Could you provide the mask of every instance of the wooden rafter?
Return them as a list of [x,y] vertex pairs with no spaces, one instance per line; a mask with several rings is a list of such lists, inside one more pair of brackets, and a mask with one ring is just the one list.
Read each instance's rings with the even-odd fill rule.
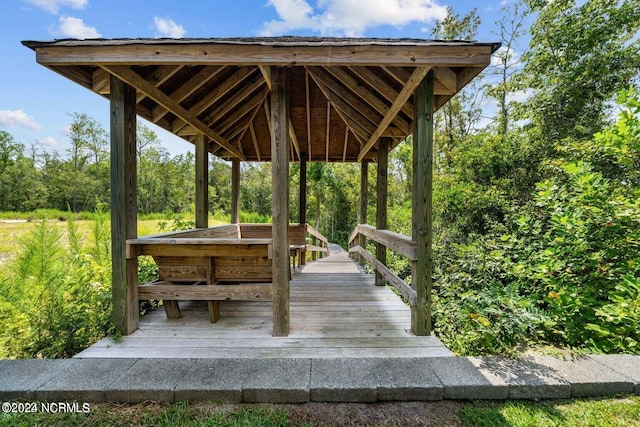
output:
[[237,109],[227,118],[223,121],[215,125],[214,127],[216,131],[230,139],[238,133],[226,135],[225,132],[235,124],[241,124],[241,127],[246,127],[246,123],[242,124],[242,118],[248,114],[257,106],[263,103],[269,92],[266,87],[251,96],[244,99]]
[[[351,67],[350,69],[360,77],[364,81],[368,84],[383,97],[392,103],[396,99],[398,92],[368,68],[364,67]],[[401,110],[409,117],[413,117],[413,108],[409,105],[404,105]]]
[[[172,77],[179,71],[184,67],[182,66],[161,66],[149,76],[145,79],[150,83],[156,88],[160,86]],[[147,96],[143,93],[137,93],[137,103],[139,103]]]
[[[326,70],[348,87],[356,94],[378,112],[381,116],[385,115],[389,108],[389,105],[380,99],[375,93],[371,92],[367,86],[360,83],[342,68],[340,67],[327,67]],[[404,131],[409,132],[409,123],[397,115],[393,122],[396,126]]]
[[[261,161],[261,154],[260,149],[258,143],[257,137],[253,124],[253,122],[250,122],[249,127],[250,134],[254,147],[258,161]],[[259,109],[255,110],[258,111]]]
[[[240,69],[213,90],[194,105],[187,111],[194,116],[198,116],[218,101],[230,91],[254,73],[256,69],[246,67]],[[177,132],[188,123],[179,118],[174,121],[173,127],[173,131]]]
[[[248,120],[239,135],[237,141],[238,146],[240,147],[243,139],[246,134],[252,126],[254,120],[259,111],[262,107],[263,103],[261,103],[254,107],[253,111],[250,115]],[[256,153],[259,157],[259,150],[255,144],[254,147],[256,149]],[[257,144],[257,141],[254,142]]]
[[351,129],[353,133],[362,137],[366,140],[372,134],[375,129],[375,125],[365,118],[357,111],[351,107],[320,80],[317,79],[313,71],[307,68],[309,74],[328,100],[334,105],[340,116]]
[[330,101],[327,101],[326,125],[326,145],[325,150],[326,162],[330,161],[329,160],[330,139],[330,135],[331,127],[330,128],[331,105]]
[[191,124],[216,143],[220,145],[242,160],[246,159],[244,155],[221,136],[195,117],[148,81],[143,78],[127,66],[103,66],[105,70],[116,76],[121,80],[127,83],[154,100],[156,102],[162,105],[170,110],[184,121]]
[[392,121],[394,116],[400,111],[402,107],[413,93],[415,89],[426,75],[430,71],[431,67],[416,67],[416,68],[407,82],[396,98],[394,102],[389,110],[374,132],[360,151],[358,157],[358,161],[362,161],[363,158],[376,143],[385,130]]
[[[263,80],[259,78],[255,78],[241,87],[239,91],[236,92],[221,104],[217,106],[208,114],[202,118],[202,121],[212,127],[216,128],[219,122],[228,114],[229,114],[240,105],[246,102],[249,97],[253,96],[254,93],[258,93],[258,91],[262,86],[266,91],[266,88]],[[263,93],[265,91],[260,89],[259,93]]]
[[[208,82],[222,71],[224,67],[216,66],[206,66],[199,72],[189,80],[174,91],[170,95],[177,103],[181,103],[183,101],[201,87]],[[164,115],[168,113],[167,109],[159,105],[153,109],[153,121],[155,122],[161,119]]]
[[359,98],[355,93],[357,93],[357,87],[355,90],[351,88],[346,89],[341,86],[340,82],[333,79],[328,72],[328,68],[314,67],[308,67],[309,72],[313,74],[314,80],[321,82],[327,88],[341,98],[364,118],[369,121],[374,125],[384,116],[370,107]]
[[347,127],[345,127],[345,136],[343,150],[343,157],[342,161],[345,162],[346,162],[346,158],[347,150],[349,135],[349,128]]

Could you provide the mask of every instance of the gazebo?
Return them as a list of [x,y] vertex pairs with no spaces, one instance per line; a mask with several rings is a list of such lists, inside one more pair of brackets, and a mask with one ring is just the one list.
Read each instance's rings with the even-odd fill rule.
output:
[[[273,190],[272,225],[267,244],[270,288],[267,297],[273,301],[273,336],[289,335],[290,226],[289,221],[289,162],[300,162],[300,224],[306,224],[306,170],[308,162],[361,162],[361,195],[360,224],[351,239],[350,252],[372,264],[380,277],[396,287],[411,304],[412,331],[417,335],[430,335],[432,192],[433,114],[486,67],[500,43],[395,39],[280,37],[268,38],[186,39],[118,39],[27,41],[22,43],[36,52],[37,62],[111,101],[111,200],[113,275],[113,315],[115,324],[124,336],[138,329],[139,288],[137,274],[136,237],[136,114],[195,145],[196,157],[196,228],[208,228],[207,193],[208,153],[232,162],[232,223],[239,223],[240,161],[271,161]],[[402,236],[386,230],[387,157],[390,150],[413,133],[413,192],[412,237]],[[410,258],[414,265],[410,287],[385,267],[385,246]],[[366,177],[369,162],[377,162],[377,208],[375,228],[366,225]],[[235,242],[226,249],[249,253],[252,242]],[[376,241],[376,258],[366,251],[366,238]],[[213,285],[203,299],[217,299]],[[197,247],[213,260],[209,249]]]

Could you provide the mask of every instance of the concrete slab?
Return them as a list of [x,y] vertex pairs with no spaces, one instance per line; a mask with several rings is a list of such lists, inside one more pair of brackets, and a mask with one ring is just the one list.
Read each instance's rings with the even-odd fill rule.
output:
[[240,369],[239,359],[197,359],[183,377],[178,381],[174,391],[174,397],[175,401],[199,401],[210,400],[231,403],[238,403],[242,402],[242,384],[244,379],[244,375]]
[[35,390],[57,375],[60,370],[67,369],[73,365],[73,361],[66,359],[25,359],[23,360],[2,360],[0,364],[0,401],[6,401],[18,399],[29,400],[35,400]]
[[105,400],[109,402],[122,402],[137,403],[147,401],[174,402],[174,391],[179,381],[184,377],[195,362],[195,359],[140,359],[127,370],[121,373],[106,389]]
[[394,359],[378,359],[375,364],[374,371],[377,387],[377,400],[382,401],[427,401],[443,399],[443,388],[442,384],[429,364],[426,358],[396,358]]
[[622,393],[632,393],[634,390],[634,381],[600,363],[590,357],[581,357],[565,360],[550,356],[535,356],[536,362],[552,370],[571,384],[571,397],[604,396]]
[[429,358],[428,363],[443,385],[443,397],[446,399],[467,400],[488,399],[496,400],[508,398],[509,392],[509,388],[506,382],[502,379],[494,376],[488,377],[482,374],[480,370],[467,358],[463,357],[446,357],[442,358]]
[[369,357],[369,359],[313,359],[311,363],[310,397],[311,401],[356,402],[375,402],[377,398],[377,379],[374,375],[380,361]]
[[120,373],[127,371],[138,359],[69,359],[67,364],[57,369],[57,374],[35,390],[35,399],[51,401],[82,402],[105,402],[105,392],[110,383],[117,378]]
[[311,359],[243,359],[241,368],[245,378],[242,383],[242,402],[301,403],[310,402],[310,381]]
[[634,390],[636,394],[640,394],[640,356],[634,355],[592,355],[590,358],[603,365],[632,380],[634,384]]
[[467,359],[479,369],[481,374],[491,382],[497,384],[503,383],[507,385],[509,392],[508,397],[512,399],[552,399],[567,398],[571,396],[571,385],[547,366],[540,363],[531,357],[516,359],[501,357],[471,357]]

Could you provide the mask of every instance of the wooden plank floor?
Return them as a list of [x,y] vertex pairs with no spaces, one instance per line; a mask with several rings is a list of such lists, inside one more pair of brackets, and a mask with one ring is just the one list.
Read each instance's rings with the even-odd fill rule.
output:
[[221,318],[215,325],[209,322],[206,302],[180,302],[183,315],[180,319],[167,319],[162,308],[141,317],[139,330],[115,343],[112,339],[104,339],[75,356],[81,358],[266,358],[274,357],[303,358],[418,357],[453,356],[436,337],[415,337],[410,330],[410,309],[387,287],[376,287],[372,276],[363,273],[342,249],[333,245],[334,250],[329,257],[309,263],[292,275],[290,312],[291,332],[287,338],[272,338],[271,302],[253,302],[231,301],[221,303]]

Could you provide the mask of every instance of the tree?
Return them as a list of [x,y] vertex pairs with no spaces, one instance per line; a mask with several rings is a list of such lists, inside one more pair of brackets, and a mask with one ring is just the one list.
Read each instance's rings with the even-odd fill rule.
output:
[[520,78],[524,88],[533,89],[533,95],[526,101],[526,108],[521,109],[522,117],[530,119],[539,133],[539,137],[549,145],[565,138],[584,139],[602,129],[607,121],[607,103],[612,100],[615,93],[628,86],[640,68],[640,46],[637,33],[640,28],[640,0],[590,0],[578,3],[574,0],[527,0],[528,5],[539,15],[531,30],[532,37],[528,51],[523,56],[524,66]]
[[[436,128],[440,135],[436,139],[446,165],[449,159],[449,153],[459,140],[467,136],[481,117],[481,111],[477,103],[476,91],[471,91],[467,89],[460,92],[452,98],[442,107],[436,115]],[[475,8],[462,17],[454,12],[452,8],[448,7],[446,17],[441,21],[437,21],[431,34],[435,38],[449,40],[471,40],[475,38],[480,21]]]
[[487,85],[487,94],[496,99],[498,105],[497,128],[498,134],[504,137],[508,133],[511,113],[511,107],[508,101],[508,95],[515,92],[519,89],[512,77],[520,68],[520,63],[518,59],[518,43],[525,31],[525,20],[530,14],[529,9],[521,2],[503,7],[501,11],[501,19],[495,23],[499,29],[497,33],[503,46],[493,55],[498,60],[496,64],[491,66],[490,74],[498,79],[496,83]]

